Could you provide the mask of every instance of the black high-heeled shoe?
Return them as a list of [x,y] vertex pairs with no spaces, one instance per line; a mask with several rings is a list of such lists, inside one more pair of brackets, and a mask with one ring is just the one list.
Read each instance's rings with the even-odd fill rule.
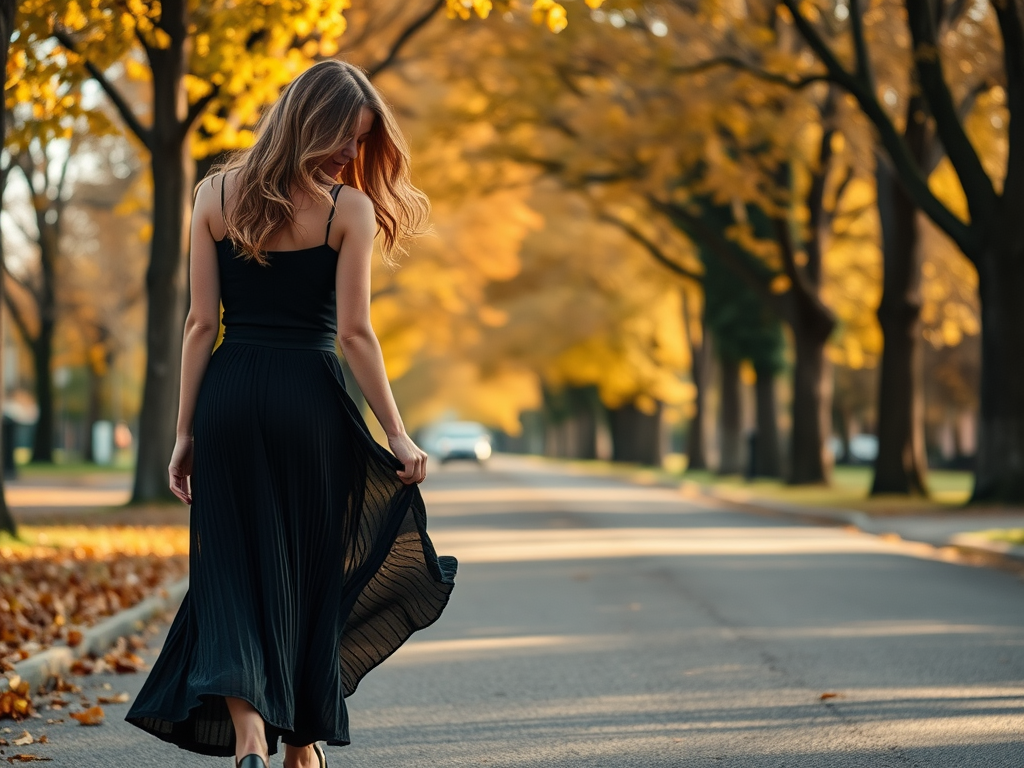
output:
[[269,768],[268,764],[263,759],[260,755],[253,753],[243,757],[241,760],[237,761],[236,766],[238,768]]
[[323,750],[318,743],[314,742],[312,746],[317,756],[319,763],[319,768],[327,768],[326,756]]

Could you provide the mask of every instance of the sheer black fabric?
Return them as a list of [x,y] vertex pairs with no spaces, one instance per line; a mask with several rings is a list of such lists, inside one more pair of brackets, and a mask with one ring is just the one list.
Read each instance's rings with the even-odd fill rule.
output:
[[217,245],[225,328],[224,342],[213,353],[201,387],[195,415],[191,521],[190,589],[172,624],[163,649],[126,719],[152,734],[196,753],[227,756],[234,754],[234,732],[223,697],[245,698],[264,716],[272,754],[279,739],[298,746],[321,740],[338,746],[350,743],[345,701],[368,671],[388,657],[414,632],[437,620],[453,591],[455,558],[437,556],[427,535],[425,509],[417,486],[405,486],[395,474],[400,462],[373,439],[348,393],[334,348],[336,325],[334,283],[337,253],[327,246],[271,254],[268,267],[239,257],[226,239]]

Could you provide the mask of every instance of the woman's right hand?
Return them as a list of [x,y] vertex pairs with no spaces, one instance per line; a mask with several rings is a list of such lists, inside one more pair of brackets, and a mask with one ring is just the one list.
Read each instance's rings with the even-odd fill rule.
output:
[[428,455],[414,443],[408,434],[403,434],[388,438],[390,449],[403,465],[403,469],[396,472],[404,484],[420,483],[425,479]]
[[180,500],[187,505],[191,505],[192,501],[190,486],[190,478],[193,466],[193,439],[189,436],[179,436],[176,441],[168,469],[170,490]]

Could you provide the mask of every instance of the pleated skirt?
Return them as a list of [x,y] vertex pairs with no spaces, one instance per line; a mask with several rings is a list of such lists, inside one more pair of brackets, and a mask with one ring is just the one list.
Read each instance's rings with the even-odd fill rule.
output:
[[271,754],[280,740],[298,747],[318,740],[341,746],[350,742],[345,698],[354,692],[362,677],[396,650],[413,633],[438,619],[454,588],[455,558],[437,556],[427,535],[425,509],[417,486],[405,486],[395,474],[401,463],[373,439],[346,389],[338,358],[333,351],[225,342],[212,355],[199,395],[194,424],[189,591],[175,617],[162,650],[126,720],[154,735],[198,754],[234,755],[234,733],[224,696],[249,701],[265,719]]

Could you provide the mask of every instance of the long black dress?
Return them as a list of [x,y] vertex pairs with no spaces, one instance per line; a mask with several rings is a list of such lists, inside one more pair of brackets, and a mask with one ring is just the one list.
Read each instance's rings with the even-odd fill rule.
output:
[[297,747],[319,740],[340,746],[350,742],[345,701],[366,673],[396,650],[412,633],[436,621],[454,586],[455,558],[436,556],[425,529],[425,509],[417,486],[403,484],[395,473],[401,463],[372,438],[348,393],[335,350],[336,320],[335,273],[338,254],[326,244],[294,251],[270,252],[267,266],[240,257],[228,239],[216,243],[226,335],[211,358],[200,389],[194,423],[189,591],[171,626],[164,646],[126,720],[156,736],[199,754],[234,755],[234,731],[223,696],[247,699],[265,718],[271,754],[276,752],[278,738]]

